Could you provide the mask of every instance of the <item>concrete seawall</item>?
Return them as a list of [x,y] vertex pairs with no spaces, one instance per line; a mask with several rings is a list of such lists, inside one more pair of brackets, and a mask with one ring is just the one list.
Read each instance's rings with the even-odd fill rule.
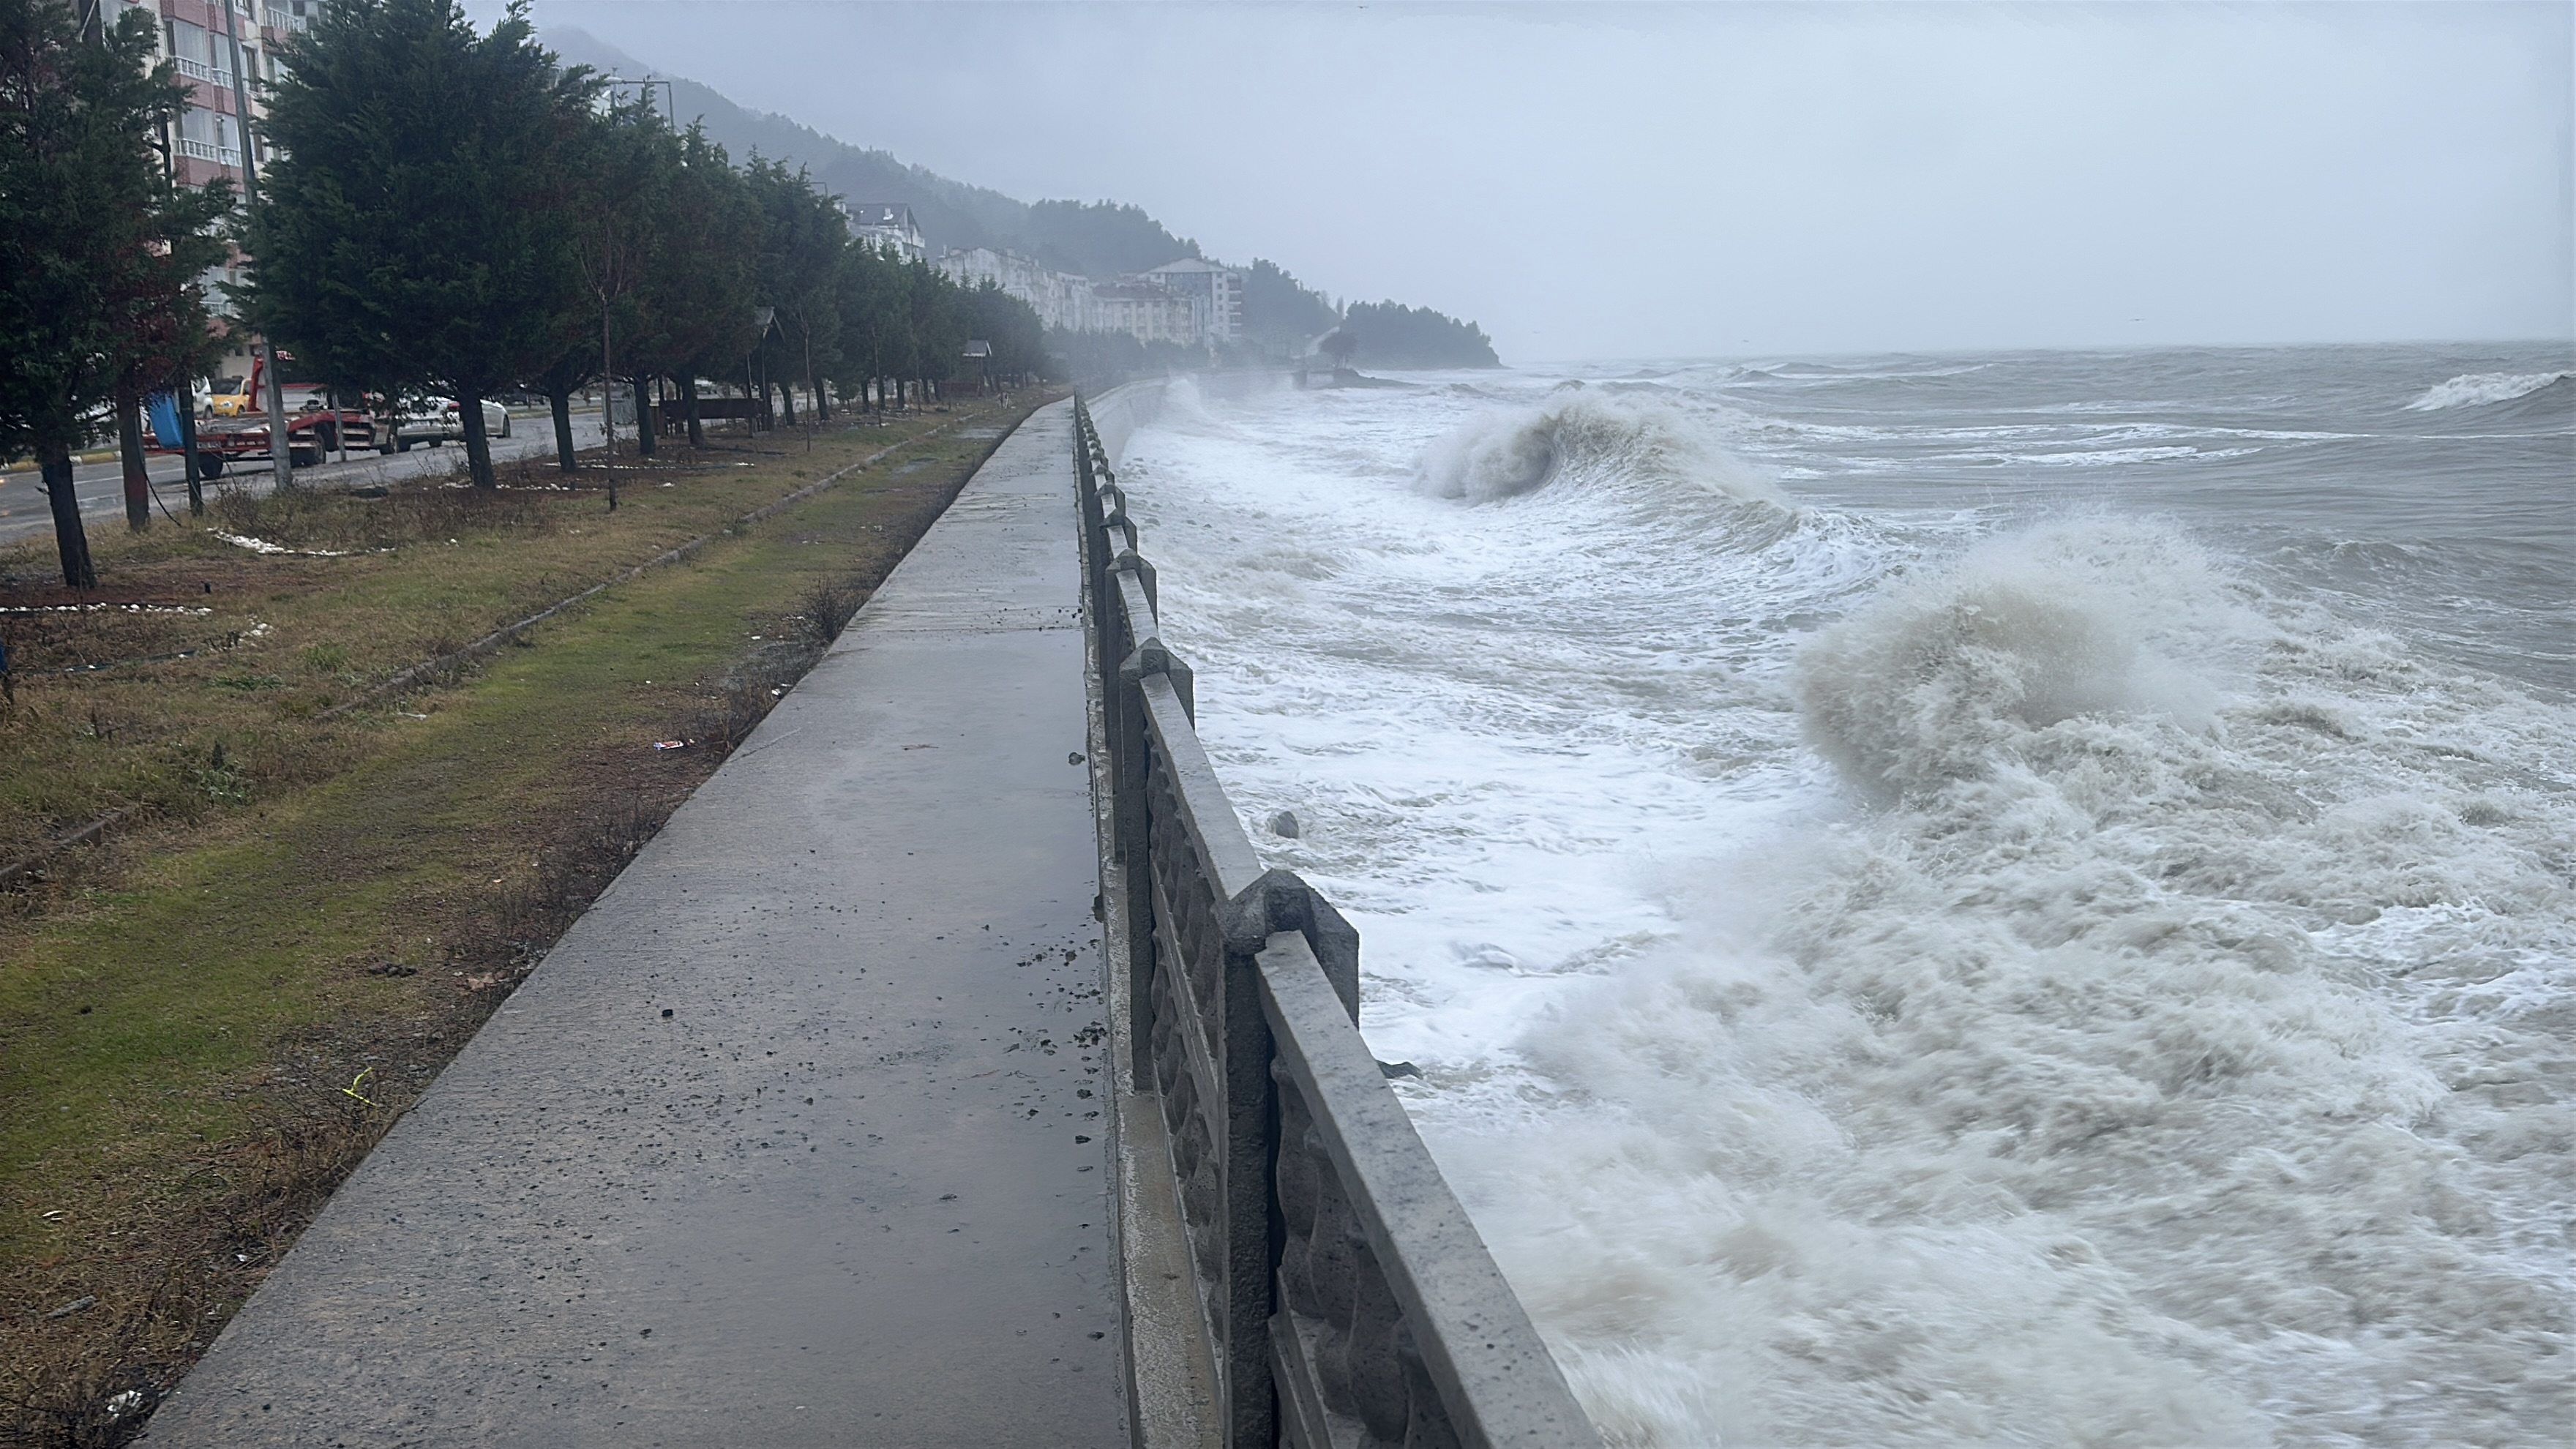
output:
[[1005,442],[818,665],[593,907],[348,1183],[150,1426],[149,1444],[455,1444],[1125,1445],[1130,1440],[1103,1110],[1103,1024],[1068,408],[1044,409]]
[[1127,443],[1136,430],[1154,424],[1171,406],[1188,404],[1179,400],[1180,393],[1194,399],[1229,399],[1290,388],[1292,384],[1286,373],[1255,371],[1229,371],[1144,379],[1122,385],[1087,400],[1095,428],[1113,466],[1122,461]]

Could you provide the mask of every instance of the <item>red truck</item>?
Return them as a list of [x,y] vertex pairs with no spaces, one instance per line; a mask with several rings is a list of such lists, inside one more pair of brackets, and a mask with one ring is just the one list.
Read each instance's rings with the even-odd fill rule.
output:
[[[328,389],[322,384],[288,382],[283,385],[290,462],[297,467],[314,466],[339,448],[391,451],[390,432],[366,408],[332,407]],[[238,416],[205,418],[197,423],[195,437],[199,475],[218,478],[230,464],[272,457],[261,361],[254,357],[251,375],[243,386],[250,410]],[[181,452],[176,413],[156,399],[152,408],[147,451],[169,455]]]

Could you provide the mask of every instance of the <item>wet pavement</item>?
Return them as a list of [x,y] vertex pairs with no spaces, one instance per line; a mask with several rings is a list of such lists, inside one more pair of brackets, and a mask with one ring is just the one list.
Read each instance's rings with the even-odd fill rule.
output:
[[309,1444],[1123,1446],[1129,1442],[1102,1099],[1106,1084],[1069,429],[1060,403],[1008,438],[817,667],[649,845],[352,1178],[150,1425],[151,1446]]

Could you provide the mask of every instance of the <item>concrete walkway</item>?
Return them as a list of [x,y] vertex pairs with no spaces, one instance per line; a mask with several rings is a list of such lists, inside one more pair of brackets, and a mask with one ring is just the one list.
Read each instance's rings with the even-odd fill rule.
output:
[[1098,931],[1068,406],[1056,405],[1008,439],[818,666],[652,842],[365,1163],[150,1425],[150,1445],[836,1445],[1064,1449],[1129,1443],[1106,1135]]

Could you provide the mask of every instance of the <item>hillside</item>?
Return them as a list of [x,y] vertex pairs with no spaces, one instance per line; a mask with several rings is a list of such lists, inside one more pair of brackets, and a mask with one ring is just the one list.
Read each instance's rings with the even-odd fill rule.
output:
[[[669,79],[679,124],[698,119],[737,162],[754,153],[805,168],[823,190],[853,201],[904,203],[911,206],[934,257],[947,248],[989,247],[1014,249],[1059,270],[1105,280],[1201,253],[1196,241],[1173,233],[1141,208],[1108,201],[1043,200],[1033,204],[902,162],[887,151],[851,145],[786,117],[745,108],[704,84],[660,72],[584,30],[547,28],[542,38],[564,61],[627,77]],[[1248,269],[1245,303],[1247,331],[1254,339],[1295,343],[1332,329],[1340,313],[1326,298],[1271,261],[1255,258]],[[1422,360],[1388,365],[1449,366],[1493,365],[1492,353],[1474,324],[1387,303],[1370,331],[1379,352]]]
[[747,109],[702,83],[664,74],[583,30],[564,27],[546,29],[542,40],[565,61],[628,77],[670,78],[676,115],[682,125],[701,118],[708,134],[739,161],[753,153],[805,167],[823,190],[854,200],[910,204],[934,255],[949,247],[1010,247],[1064,270],[1105,278],[1200,254],[1195,242],[1175,237],[1140,209],[1111,203],[1040,202],[1035,206],[989,189],[955,181],[879,150],[850,145],[783,116]]

